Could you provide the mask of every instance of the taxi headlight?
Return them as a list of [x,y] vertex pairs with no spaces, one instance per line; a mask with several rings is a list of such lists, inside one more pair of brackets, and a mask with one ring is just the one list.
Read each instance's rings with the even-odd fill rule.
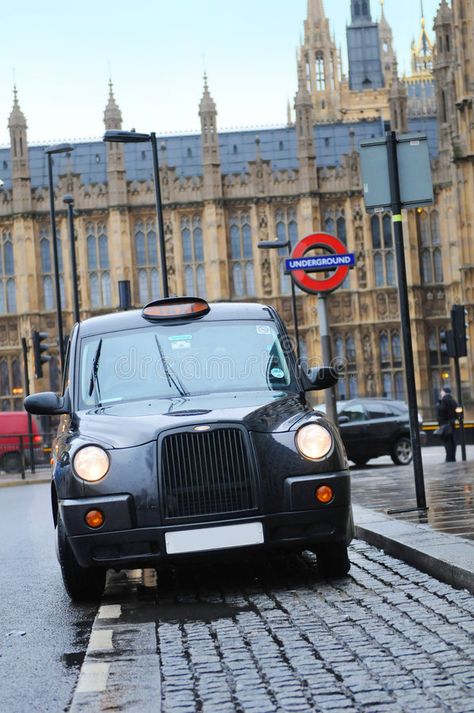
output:
[[317,424],[312,423],[304,426],[299,429],[296,434],[295,439],[296,446],[301,455],[310,460],[320,460],[327,456],[333,447],[333,438],[330,432],[325,428]]
[[109,469],[110,461],[108,453],[102,448],[98,446],[86,446],[77,451],[73,459],[73,467],[76,474],[82,479],[88,482],[96,482],[102,479],[107,473]]

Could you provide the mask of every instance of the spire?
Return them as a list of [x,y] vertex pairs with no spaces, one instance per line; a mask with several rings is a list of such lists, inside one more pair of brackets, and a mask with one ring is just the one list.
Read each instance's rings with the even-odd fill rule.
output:
[[309,23],[318,24],[324,21],[326,18],[323,5],[323,0],[308,0],[307,19]]
[[217,114],[216,105],[209,91],[208,84],[208,80],[207,73],[204,73],[204,86],[203,95],[200,103],[199,112],[201,116],[206,113]]
[[426,28],[426,23],[424,15],[423,0],[420,0],[421,21],[420,22],[421,26],[418,43],[412,42],[412,75],[431,73],[433,64],[433,44],[428,35]]
[[9,123],[8,125],[10,129],[20,127],[27,129],[26,119],[19,105],[18,98],[18,94],[17,89],[15,84],[13,91],[14,95],[13,107],[9,119]]
[[203,93],[199,107],[199,113],[201,124],[201,134],[203,165],[203,195],[208,199],[222,198],[222,180],[220,162],[219,139],[217,129],[217,110],[216,105],[209,91],[207,74],[204,72],[204,88]]
[[122,114],[114,96],[112,79],[109,79],[109,95],[107,104],[104,113],[104,122],[106,129],[112,129],[119,130],[122,126]]

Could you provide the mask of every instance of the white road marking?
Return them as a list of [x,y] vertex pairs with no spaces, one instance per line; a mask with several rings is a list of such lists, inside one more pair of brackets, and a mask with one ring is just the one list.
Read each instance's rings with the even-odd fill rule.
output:
[[96,630],[92,630],[88,647],[88,652],[113,650],[112,635],[113,637],[113,630],[109,629],[98,629]]
[[93,663],[83,662],[79,679],[75,693],[84,693],[105,691],[110,667],[110,663],[94,662]]
[[97,619],[116,619],[120,618],[121,614],[121,605],[102,605],[99,609],[97,616]]

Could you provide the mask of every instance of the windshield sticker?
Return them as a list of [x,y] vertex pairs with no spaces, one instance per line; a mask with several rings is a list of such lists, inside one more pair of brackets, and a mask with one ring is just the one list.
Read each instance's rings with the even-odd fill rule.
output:
[[284,378],[285,375],[283,370],[279,368],[272,368],[271,371],[271,375],[274,377],[279,379]]
[[182,340],[180,341],[172,341],[171,343],[171,347],[173,350],[190,349],[191,347],[191,341]]
[[194,335],[190,335],[185,334],[183,335],[174,335],[167,338],[171,343],[172,350],[190,349],[192,345],[191,341],[193,336]]
[[256,328],[257,334],[262,335],[267,335],[271,334],[271,330],[270,326],[266,325],[257,325]]

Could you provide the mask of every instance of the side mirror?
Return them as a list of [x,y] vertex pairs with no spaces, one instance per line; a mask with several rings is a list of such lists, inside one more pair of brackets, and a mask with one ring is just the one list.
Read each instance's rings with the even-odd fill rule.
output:
[[53,392],[42,392],[25,397],[24,404],[25,410],[30,413],[36,415],[54,415],[67,414],[71,412],[71,404],[68,390],[63,397]]
[[348,416],[342,415],[338,417],[338,422],[340,425],[349,423],[350,422],[350,418]]
[[301,374],[305,392],[306,391],[317,390],[323,390],[334,386],[337,382],[339,377],[335,369],[330,367],[315,367],[317,368],[312,368],[306,373],[301,369]]

